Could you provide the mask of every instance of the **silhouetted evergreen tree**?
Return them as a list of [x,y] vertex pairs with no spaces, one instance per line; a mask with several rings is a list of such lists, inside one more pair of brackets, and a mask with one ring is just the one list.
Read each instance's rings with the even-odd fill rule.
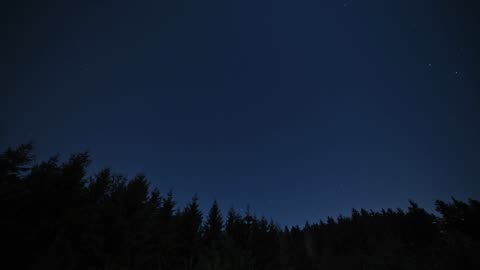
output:
[[198,260],[199,250],[201,246],[201,235],[202,215],[199,209],[198,200],[197,196],[194,196],[191,201],[184,209],[180,214],[179,224],[178,225],[181,233],[181,253],[184,269],[188,270],[192,270],[197,260]]
[[204,239],[205,245],[209,248],[214,248],[220,245],[222,241],[223,227],[223,219],[221,214],[220,209],[216,200],[215,199],[212,206],[210,209],[204,228]]

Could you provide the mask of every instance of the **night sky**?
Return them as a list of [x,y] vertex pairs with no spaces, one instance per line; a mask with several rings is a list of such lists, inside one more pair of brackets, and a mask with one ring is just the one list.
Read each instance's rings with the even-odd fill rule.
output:
[[474,0],[388,1],[383,0],[309,1],[256,1],[246,0],[188,1],[184,0],[154,1],[16,1],[2,11],[2,35],[0,116],[0,150],[34,140],[37,157],[42,160],[60,152],[63,159],[72,153],[89,150],[93,159],[92,172],[107,167],[130,176],[143,171],[151,183],[164,194],[171,189],[181,208],[197,192],[202,209],[208,209],[215,197],[225,210],[232,206],[243,210],[249,203],[253,212],[276,220],[282,225],[303,224],[307,220],[314,222],[327,216],[348,215],[353,208],[375,209],[405,207],[411,198],[431,210],[435,199],[480,198],[480,3]]

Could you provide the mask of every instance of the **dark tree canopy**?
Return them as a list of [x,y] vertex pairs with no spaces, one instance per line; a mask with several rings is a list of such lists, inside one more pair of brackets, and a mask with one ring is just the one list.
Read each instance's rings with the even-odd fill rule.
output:
[[466,202],[452,198],[452,202],[436,201],[437,216],[429,213],[412,201],[406,209],[372,211],[352,209],[352,216],[342,216],[300,226],[281,228],[272,220],[252,215],[249,208],[243,216],[231,207],[224,221],[218,204],[215,200],[204,221],[196,195],[183,209],[177,207],[171,191],[164,195],[157,189],[150,190],[146,177],[140,174],[129,180],[106,169],[91,176],[85,174],[90,161],[88,153],[74,154],[62,164],[57,157],[35,164],[30,143],[13,149],[8,149],[0,155],[0,223],[2,259],[0,263],[1,269],[223,269],[253,270],[284,269],[480,269],[480,201],[470,199]]

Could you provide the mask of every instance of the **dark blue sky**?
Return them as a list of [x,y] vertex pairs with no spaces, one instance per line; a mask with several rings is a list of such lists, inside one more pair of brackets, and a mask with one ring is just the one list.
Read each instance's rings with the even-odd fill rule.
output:
[[480,56],[479,5],[473,1],[277,1],[152,1],[84,1],[16,2],[6,9],[2,69],[0,144],[3,149],[34,139],[39,158],[88,150],[92,153],[94,171],[106,166],[131,176],[144,171],[153,185],[165,193],[172,188],[181,207],[197,192],[204,210],[216,197],[225,209],[232,206],[243,209],[248,202],[253,211],[289,225],[315,221],[328,215],[349,214],[351,208],[371,208],[404,207],[410,198],[431,209],[434,199],[480,197],[480,127],[479,64]]

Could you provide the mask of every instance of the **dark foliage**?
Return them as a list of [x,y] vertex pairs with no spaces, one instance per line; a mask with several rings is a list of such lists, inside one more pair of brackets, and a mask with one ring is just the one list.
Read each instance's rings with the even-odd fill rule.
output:
[[480,202],[475,200],[464,202],[454,199],[450,202],[436,201],[438,216],[428,213],[411,200],[407,211],[387,209],[379,212],[353,209],[351,216],[334,218],[300,227],[280,228],[272,221],[252,215],[249,209],[243,216],[231,208],[224,220],[216,200],[203,222],[196,195],[184,209],[177,208],[171,192],[162,197],[158,190],[149,191],[148,182],[142,174],[129,180],[106,169],[91,177],[86,177],[86,169],[90,161],[88,153],[75,154],[63,164],[56,158],[33,165],[32,145],[27,144],[0,154],[0,195],[1,269],[192,269],[231,270],[303,269],[480,269]]

